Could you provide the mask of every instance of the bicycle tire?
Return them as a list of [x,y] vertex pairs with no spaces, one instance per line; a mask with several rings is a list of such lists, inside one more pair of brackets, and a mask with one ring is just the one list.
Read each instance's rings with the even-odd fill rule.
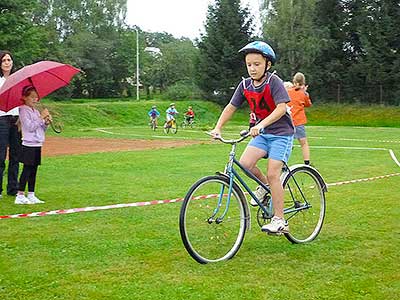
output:
[[193,259],[202,264],[217,262],[231,259],[238,252],[243,241],[250,218],[248,207],[242,190],[234,182],[229,209],[221,223],[215,222],[209,222],[210,218],[213,214],[218,202],[219,195],[222,191],[224,195],[221,207],[216,217],[221,216],[225,209],[227,192],[229,187],[229,180],[226,176],[220,175],[215,175],[202,178],[192,185],[185,197],[180,212],[180,218],[179,222],[180,234],[185,248]]
[[171,125],[170,129],[171,133],[176,134],[177,132],[177,124],[175,120]]
[[[320,174],[313,168],[305,165],[301,165],[291,169],[285,176],[283,180],[283,187],[285,192],[284,199],[285,218],[289,224],[289,232],[285,233],[285,237],[291,242],[297,244],[311,242],[318,236],[322,228],[325,216],[326,206],[325,194],[326,186]],[[305,208],[292,212],[287,211],[303,207]]]
[[184,129],[185,129],[186,125],[186,123],[184,120],[181,124],[181,128]]
[[164,125],[163,130],[165,134],[168,134],[170,129],[170,126],[168,125]]

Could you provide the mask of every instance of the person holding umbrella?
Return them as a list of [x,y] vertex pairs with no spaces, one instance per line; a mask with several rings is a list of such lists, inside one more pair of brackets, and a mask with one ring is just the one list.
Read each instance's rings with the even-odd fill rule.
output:
[[[52,61],[42,61],[31,65],[26,66],[9,76],[6,81],[0,89],[0,109],[4,111],[8,111],[14,108],[21,106],[19,111],[22,130],[22,149],[20,161],[24,163],[24,170],[21,175],[19,185],[18,192],[15,202],[17,204],[43,203],[34,194],[34,188],[37,168],[41,161],[41,147],[44,140],[44,133],[48,126],[52,120],[48,110],[44,109],[41,114],[34,106],[39,100],[60,88],[68,85],[74,75],[80,72],[80,70],[70,65]],[[28,182],[28,199],[23,193]]]
[[[3,185],[3,176],[5,168],[5,161],[7,154],[7,146],[9,150],[8,155],[9,162],[8,167],[7,195],[16,196],[18,185],[19,162],[18,157],[21,147],[21,136],[17,126],[19,112],[17,107],[12,109],[8,111],[0,110],[0,198],[2,197]],[[0,51],[0,60],[1,64],[0,79],[0,88],[13,71],[13,61],[12,54],[8,51]]]
[[[38,93],[33,86],[29,85],[22,89],[22,99],[25,104],[19,107],[22,136],[22,149],[20,161],[23,163],[23,170],[20,176],[18,192],[15,200],[15,204],[32,204],[45,203],[35,196],[35,190],[36,176],[38,167],[41,163],[41,148],[45,139],[45,132],[51,121],[51,117],[47,109],[45,109],[40,112],[35,108],[35,105],[39,99]],[[25,198],[25,190],[28,183],[28,194]]]

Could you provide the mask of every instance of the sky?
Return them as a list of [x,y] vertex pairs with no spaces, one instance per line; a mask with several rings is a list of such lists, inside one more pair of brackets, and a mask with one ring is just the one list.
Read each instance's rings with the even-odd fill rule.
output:
[[[187,37],[193,40],[200,37],[200,33],[204,31],[204,23],[206,20],[206,16],[208,5],[214,0],[127,0],[128,7],[126,20],[129,25],[138,25],[143,31],[158,32],[166,32],[172,34],[175,38]],[[249,4],[252,15],[258,15],[259,0],[240,0],[244,5]]]

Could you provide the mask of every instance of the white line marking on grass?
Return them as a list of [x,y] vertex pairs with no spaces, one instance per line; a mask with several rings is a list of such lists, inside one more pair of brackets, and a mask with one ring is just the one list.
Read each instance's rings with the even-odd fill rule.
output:
[[[351,141],[364,142],[368,142],[385,143],[400,143],[400,141],[392,140],[382,140],[364,139],[363,139],[345,138],[336,138],[337,140],[344,141]],[[310,136],[306,138],[313,139],[317,139],[324,140],[328,139],[327,137],[311,136]]]
[[[386,148],[382,148],[364,147],[357,147],[339,146],[309,146],[310,148],[327,149],[341,149],[358,150],[370,150],[387,151],[390,150]],[[295,145],[296,147],[300,147],[300,145]]]
[[[185,137],[174,135],[176,134],[165,135],[159,136],[161,135],[151,135],[149,136],[141,134],[125,133],[117,133],[109,131],[100,128],[96,128],[93,130],[100,132],[108,134],[115,135],[130,136],[143,138],[147,137],[165,139],[169,139],[188,140],[193,140],[195,139],[191,137]],[[196,138],[195,140],[202,140],[207,141],[211,139],[206,138]]]
[[400,143],[400,141],[386,140],[378,140],[362,139],[357,139],[343,138],[339,138],[339,140],[348,141],[353,141],[370,142],[387,143]]
[[400,167],[400,164],[395,155],[392,149],[389,149],[389,152],[392,158],[396,164]]
[[95,131],[98,131],[103,133],[112,134],[112,135],[116,133],[114,133],[109,131],[103,130],[105,129],[100,129],[96,128]]

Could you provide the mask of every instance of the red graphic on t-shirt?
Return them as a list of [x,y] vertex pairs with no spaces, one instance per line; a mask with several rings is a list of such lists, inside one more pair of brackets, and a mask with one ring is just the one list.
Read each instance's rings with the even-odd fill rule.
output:
[[272,97],[269,84],[266,84],[261,92],[250,91],[244,88],[244,95],[248,102],[250,107],[251,111],[256,114],[258,120],[262,120],[269,116],[276,107],[276,105]]

